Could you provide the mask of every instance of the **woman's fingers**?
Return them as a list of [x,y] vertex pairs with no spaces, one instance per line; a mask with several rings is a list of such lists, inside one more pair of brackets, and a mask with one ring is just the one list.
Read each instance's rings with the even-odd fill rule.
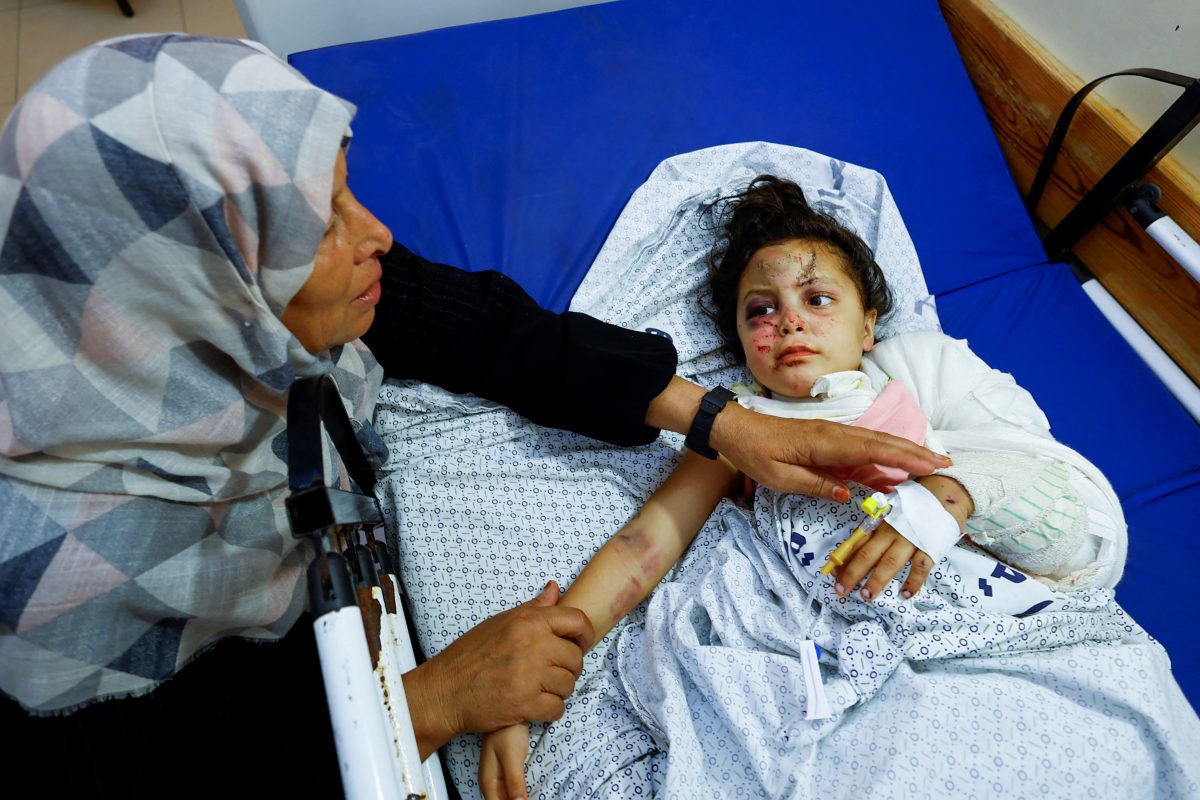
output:
[[829,466],[846,466],[862,464],[878,464],[903,468],[911,473],[926,474],[950,464],[949,459],[909,440],[874,430],[823,421],[804,421],[810,423],[819,423],[822,427],[814,429],[807,448],[808,463]]
[[547,692],[564,700],[573,692],[577,678],[576,674],[560,667],[552,667],[543,674],[543,691]]
[[899,467],[915,475],[926,475],[950,463],[948,459],[908,440],[875,431],[822,420],[804,420],[784,419],[761,414],[730,404],[717,418],[710,442],[738,468],[757,482],[779,491],[807,494],[842,501],[848,500],[849,495],[844,483],[821,469],[871,464]]
[[781,463],[776,465],[769,481],[761,481],[768,486],[789,486],[785,491],[819,497],[840,502],[847,502],[851,495],[845,483],[821,469],[801,467]]
[[564,698],[554,693],[543,691],[530,705],[529,719],[541,721],[553,721],[559,719],[565,712],[565,705]]

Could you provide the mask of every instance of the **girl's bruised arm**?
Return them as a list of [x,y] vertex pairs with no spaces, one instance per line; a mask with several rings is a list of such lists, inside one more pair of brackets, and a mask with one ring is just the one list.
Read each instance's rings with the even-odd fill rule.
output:
[[738,474],[736,468],[724,459],[708,460],[688,450],[676,468],[634,517],[600,548],[558,603],[584,610],[595,630],[595,641],[599,640],[620,620],[646,598],[691,543],[721,498],[735,490]]

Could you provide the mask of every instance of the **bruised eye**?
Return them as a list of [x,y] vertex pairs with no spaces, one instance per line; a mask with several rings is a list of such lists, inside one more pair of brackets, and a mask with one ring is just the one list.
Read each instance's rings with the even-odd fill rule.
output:
[[747,307],[745,315],[747,319],[751,319],[769,314],[774,313],[775,309],[774,304],[763,302]]

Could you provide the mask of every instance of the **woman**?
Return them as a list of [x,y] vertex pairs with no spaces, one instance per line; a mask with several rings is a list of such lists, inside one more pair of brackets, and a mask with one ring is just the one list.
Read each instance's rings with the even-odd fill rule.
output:
[[[287,390],[296,377],[332,373],[354,417],[368,419],[382,374],[424,379],[505,402],[533,419],[628,444],[652,440],[659,427],[688,430],[703,390],[672,376],[675,356],[669,342],[574,315],[548,315],[502,275],[464,273],[429,263],[391,243],[391,235],[349,192],[343,152],[354,110],[253,44],[174,35],[117,39],[91,47],[59,65],[18,103],[0,138],[0,305],[6,336],[0,363],[0,687],[17,701],[4,709],[24,748],[16,757],[43,780],[125,797],[187,786],[196,793],[226,786],[234,773],[240,790],[336,792],[338,783],[317,677],[299,578],[310,553],[290,536],[282,504],[286,488],[285,411]],[[585,616],[555,605],[556,588],[486,622],[405,678],[422,751],[429,752],[456,734],[560,715],[592,633]],[[785,488],[847,498],[844,485],[807,464],[885,462],[927,474],[939,463],[926,451],[896,440],[822,425],[767,422],[732,407],[716,416],[710,442],[758,480]],[[553,398],[526,395],[512,363],[561,388]],[[162,686],[163,682],[221,639],[231,639]],[[280,639],[285,645],[263,649],[239,640]],[[554,343],[532,358],[523,342]],[[358,339],[375,323],[369,341],[383,368]]]

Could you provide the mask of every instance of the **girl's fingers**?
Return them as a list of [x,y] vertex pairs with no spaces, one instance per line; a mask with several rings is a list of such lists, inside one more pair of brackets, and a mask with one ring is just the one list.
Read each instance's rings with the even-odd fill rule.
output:
[[503,782],[498,758],[494,748],[489,742],[485,741],[481,754],[479,773],[480,788],[485,800],[506,800],[503,794]]
[[904,567],[914,555],[916,548],[904,538],[898,536],[891,544],[876,563],[869,579],[860,594],[864,600],[873,600],[885,589],[888,584]]
[[524,769],[526,757],[528,753],[528,732],[526,726],[520,726],[521,734],[519,738],[515,736],[507,742],[506,746],[498,751],[503,774],[504,786],[508,800],[526,800],[528,793],[526,786]]
[[932,568],[933,564],[932,559],[922,551],[918,550],[914,555],[909,573],[902,587],[901,596],[905,599],[909,599],[920,591]]
[[849,561],[840,567],[836,581],[835,590],[840,596],[845,596],[856,588],[860,582],[875,565],[879,559],[891,544],[892,539],[882,528],[869,536],[853,553]]

